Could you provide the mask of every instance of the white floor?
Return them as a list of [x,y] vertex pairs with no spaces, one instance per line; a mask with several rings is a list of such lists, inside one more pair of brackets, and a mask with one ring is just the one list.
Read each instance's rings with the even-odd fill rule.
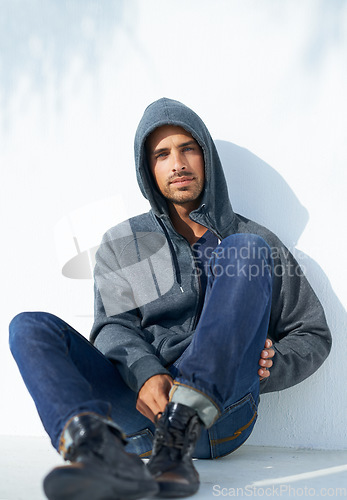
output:
[[[246,497],[250,498],[289,497],[347,497],[347,451],[319,451],[249,446],[245,445],[228,457],[214,461],[195,461],[201,480],[201,488],[194,498],[201,500],[219,498]],[[0,500],[45,500],[41,486],[42,478],[53,467],[62,463],[58,454],[52,449],[48,440],[42,437],[16,437],[0,436]]]

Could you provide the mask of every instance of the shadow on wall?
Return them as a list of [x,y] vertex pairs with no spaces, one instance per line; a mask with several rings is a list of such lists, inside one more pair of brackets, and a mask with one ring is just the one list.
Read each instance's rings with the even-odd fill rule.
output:
[[[339,391],[343,390],[343,381],[346,377],[346,368],[342,357],[345,350],[345,338],[344,333],[347,329],[347,313],[331,286],[329,280],[319,265],[306,254],[295,247],[309,220],[309,215],[285,180],[269,165],[247,150],[226,141],[216,141],[216,145],[221,158],[228,186],[230,199],[235,210],[272,230],[290,249],[300,264],[312,287],[322,303],[333,338],[333,350],[327,361],[317,373],[307,381],[303,382],[302,388],[297,387],[275,394],[266,394],[261,399],[258,422],[248,444],[266,446],[293,445],[293,436],[290,430],[286,430],[286,424],[280,424],[283,420],[283,415],[287,415],[287,424],[293,421],[300,422],[304,404],[316,409],[318,401],[322,417],[317,420],[318,427],[311,436],[300,436],[300,429],[294,446],[307,446],[327,448],[345,449],[346,444],[341,437],[345,419],[345,400],[337,397],[328,388],[332,386]],[[336,426],[336,435],[331,436],[331,426]],[[293,407],[293,396],[296,403]]]
[[[324,307],[328,323],[334,337],[333,348],[337,350],[340,344],[338,337],[340,332],[346,331],[347,325],[347,315],[346,311],[331,287],[329,280],[319,265],[305,253],[295,248],[300,237],[304,230],[309,219],[308,211],[301,204],[292,190],[283,178],[269,165],[248,150],[226,141],[215,141],[223,166],[227,182],[230,199],[234,210],[239,213],[267,227],[279,237],[295,256]],[[336,340],[334,333],[338,334]]]
[[216,146],[222,162],[228,186],[230,200],[235,211],[265,226],[275,233],[290,249],[295,247],[309,219],[308,211],[303,207],[292,190],[279,173],[258,157],[246,149],[225,141],[215,141]]

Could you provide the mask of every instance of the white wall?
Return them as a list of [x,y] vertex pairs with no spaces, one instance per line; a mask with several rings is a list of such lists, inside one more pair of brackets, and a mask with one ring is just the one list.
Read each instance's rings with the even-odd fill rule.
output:
[[93,319],[92,279],[69,279],[62,274],[62,266],[78,252],[82,253],[99,243],[103,231],[125,217],[148,209],[136,185],[132,148],[134,132],[145,106],[162,95],[177,99],[195,109],[205,121],[217,143],[224,162],[234,209],[272,228],[290,246],[296,245],[298,257],[325,307],[334,338],[334,348],[328,361],[311,379],[282,393],[262,397],[259,421],[249,443],[256,444],[334,448],[347,448],[345,365],[346,340],[346,250],[345,209],[347,141],[346,67],[347,53],[347,0],[160,0],[77,1],[37,0],[32,2],[5,0],[1,1],[0,48],[0,135],[2,264],[0,362],[1,434],[39,434],[43,432],[37,414],[7,348],[8,323],[15,314],[24,310],[47,310],[60,316],[87,336]]

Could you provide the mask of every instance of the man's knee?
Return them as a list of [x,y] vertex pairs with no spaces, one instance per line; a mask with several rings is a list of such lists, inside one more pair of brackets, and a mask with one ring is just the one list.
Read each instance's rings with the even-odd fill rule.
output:
[[243,257],[244,258],[255,258],[259,256],[271,256],[271,249],[264,239],[260,236],[252,233],[238,233],[230,235],[222,240],[219,247],[225,249],[230,249],[229,253],[232,257],[234,250],[234,255]]
[[224,239],[222,241],[215,250],[214,254],[217,259],[229,261],[241,260],[245,262],[249,262],[263,260],[267,261],[270,266],[272,262],[271,249],[264,239],[259,235],[248,233],[238,233],[230,235]]
[[211,262],[214,277],[218,277],[224,275],[231,277],[244,277],[250,280],[254,278],[265,277],[271,277],[273,264],[271,253],[271,249],[263,238],[255,234],[239,233],[228,236],[223,240],[213,253],[213,258]]
[[9,325],[9,343],[12,354],[18,344],[25,345],[32,336],[34,334],[41,330],[38,326],[43,323],[47,324],[57,319],[54,315],[44,312],[21,312],[15,316],[12,320]]

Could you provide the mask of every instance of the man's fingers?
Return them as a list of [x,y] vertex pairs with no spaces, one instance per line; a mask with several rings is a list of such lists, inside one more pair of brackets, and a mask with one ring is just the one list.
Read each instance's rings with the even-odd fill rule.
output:
[[136,405],[136,409],[146,417],[152,421],[153,422],[154,422],[154,418],[155,416],[153,412],[146,404],[141,401],[138,400]]
[[273,348],[272,349],[273,344],[271,340],[272,339],[267,338],[265,342],[265,348],[262,350],[260,359],[259,364],[260,367],[258,371],[258,374],[261,380],[270,376],[270,373],[269,368],[273,367],[273,362],[271,358],[273,358],[275,354],[275,352]]
[[161,411],[157,405],[155,403],[151,405],[151,407],[142,401],[137,400],[136,409],[146,417],[154,423],[155,423],[155,416]]
[[264,368],[269,368],[273,366],[273,361],[270,359],[266,360],[262,359],[259,361],[259,365]]
[[266,349],[261,352],[261,358],[266,359],[274,357],[275,353],[274,349]]
[[159,413],[160,411],[162,412],[164,411],[169,401],[169,397],[162,394],[158,395],[156,402],[155,400],[155,402]]
[[270,371],[266,369],[261,368],[258,370],[258,374],[260,378],[261,381],[264,378],[268,378],[270,375]]
[[159,413],[164,411],[166,406],[168,402],[168,397],[162,394],[159,395],[157,395],[157,399],[153,398],[152,397],[150,401],[144,402],[142,399],[138,398],[136,406],[136,409],[153,422],[154,422],[155,416]]
[[148,418],[153,421],[155,417],[159,412],[163,412],[168,402],[168,395],[173,382],[172,377],[166,374],[159,374],[151,377],[144,383],[140,390],[138,395],[136,409]]

